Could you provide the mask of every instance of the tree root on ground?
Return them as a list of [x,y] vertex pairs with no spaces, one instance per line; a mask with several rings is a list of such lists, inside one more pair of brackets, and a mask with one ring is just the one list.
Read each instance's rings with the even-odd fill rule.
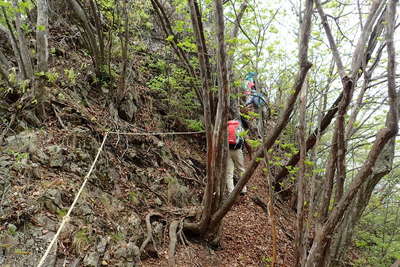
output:
[[11,129],[12,124],[13,124],[16,118],[16,114],[14,113],[11,117],[10,121],[6,128],[3,131],[0,137],[0,145],[2,145],[4,138],[6,135],[9,129]]
[[267,204],[258,197],[257,196],[255,197],[251,197],[252,201],[257,205],[261,207],[267,216],[269,215],[268,206]]
[[169,229],[169,237],[170,241],[169,243],[168,262],[168,266],[171,267],[175,266],[176,264],[175,259],[175,255],[177,240],[177,230],[179,223],[179,221],[178,221],[174,220],[176,221],[171,222]]
[[139,253],[139,258],[140,256],[150,241],[153,241],[153,245],[155,250],[156,250],[154,242],[152,233],[151,218],[152,216],[156,216],[163,217],[163,215],[159,213],[155,212],[151,212],[146,215],[146,222],[147,236],[145,240],[143,242],[139,250],[140,254]]

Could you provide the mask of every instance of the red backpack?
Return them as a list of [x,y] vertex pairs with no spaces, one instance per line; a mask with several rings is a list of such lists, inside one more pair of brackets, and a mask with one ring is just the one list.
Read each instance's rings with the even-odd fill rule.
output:
[[240,132],[244,131],[239,121],[235,120],[231,120],[229,121],[228,122],[228,143],[231,145],[236,145],[243,142],[243,137],[240,136]]

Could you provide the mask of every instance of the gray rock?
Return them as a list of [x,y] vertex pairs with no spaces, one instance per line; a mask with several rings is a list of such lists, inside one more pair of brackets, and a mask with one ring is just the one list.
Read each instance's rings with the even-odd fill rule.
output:
[[123,100],[119,106],[119,116],[123,119],[127,121],[132,121],[135,113],[137,112],[137,107],[135,104],[134,98],[132,94],[132,93],[129,92]]
[[69,166],[69,171],[78,175],[83,175],[85,174],[85,170],[84,170],[81,168],[75,163],[71,163]]
[[33,162],[37,162],[43,164],[41,165],[45,165],[49,163],[49,156],[40,149],[35,149],[37,150],[33,151],[32,152],[31,158]]
[[162,240],[163,236],[163,224],[161,222],[155,221],[152,224],[152,232],[154,240],[156,244],[160,244]]
[[1,156],[0,159],[0,168],[5,168],[11,165],[12,165],[13,161],[12,161],[11,157],[7,156]]
[[62,167],[64,164],[65,159],[64,154],[64,149],[61,147],[57,145],[52,145],[47,148],[47,151],[49,155],[49,163],[50,167]]
[[83,265],[89,267],[97,267],[98,265],[99,259],[100,257],[98,253],[96,252],[91,252],[87,254],[86,255],[83,261]]
[[61,197],[61,193],[59,190],[55,189],[50,189],[46,191],[46,192],[40,199],[40,200],[43,204],[49,211],[53,213],[57,213],[63,206]]
[[139,215],[133,212],[132,213],[128,218],[127,221],[129,225],[130,228],[135,228],[135,229],[140,227],[141,223],[141,219],[140,219]]
[[132,262],[139,262],[140,260],[139,255],[140,257],[140,251],[138,246],[136,246],[136,244],[132,242],[129,242],[127,245],[127,258],[126,256],[127,261]]
[[114,255],[117,258],[126,258],[127,256],[127,246],[125,242],[124,242],[115,250]]
[[10,136],[6,139],[7,143],[7,149],[8,149],[12,151],[23,153],[21,152],[36,151],[38,148],[38,136],[37,132],[31,131],[24,131],[18,134],[19,135]]
[[99,253],[103,254],[106,250],[107,245],[109,241],[109,238],[106,238],[102,237],[97,245],[97,248],[96,248]]

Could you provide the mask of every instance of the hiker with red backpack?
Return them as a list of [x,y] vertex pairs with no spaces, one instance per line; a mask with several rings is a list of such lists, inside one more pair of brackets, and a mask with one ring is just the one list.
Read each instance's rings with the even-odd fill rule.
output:
[[[245,170],[244,163],[243,149],[245,146],[249,153],[251,160],[251,150],[250,146],[246,142],[244,136],[246,132],[244,131],[248,129],[248,125],[244,118],[229,120],[228,123],[228,141],[229,147],[227,159],[227,166],[226,181],[229,194],[233,191],[234,187],[234,180],[233,178],[235,169],[237,169],[240,177]],[[246,186],[242,189],[242,193],[246,193],[247,189]]]

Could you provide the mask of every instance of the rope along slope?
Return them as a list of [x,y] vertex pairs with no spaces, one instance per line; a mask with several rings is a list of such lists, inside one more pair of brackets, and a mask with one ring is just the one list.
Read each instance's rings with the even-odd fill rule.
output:
[[95,158],[88,172],[85,177],[83,182],[73,201],[67,213],[63,218],[61,223],[56,233],[47,248],[44,254],[36,267],[42,267],[52,248],[54,244],[57,240],[63,228],[70,218],[70,215],[76,204],[82,192],[85,187],[90,176],[95,166],[109,134],[126,135],[140,135],[144,136],[159,135],[187,135],[204,133],[204,131],[190,132],[168,132],[164,133],[160,132],[138,133],[131,133],[125,132],[111,131],[105,133],[103,140],[98,150]]

